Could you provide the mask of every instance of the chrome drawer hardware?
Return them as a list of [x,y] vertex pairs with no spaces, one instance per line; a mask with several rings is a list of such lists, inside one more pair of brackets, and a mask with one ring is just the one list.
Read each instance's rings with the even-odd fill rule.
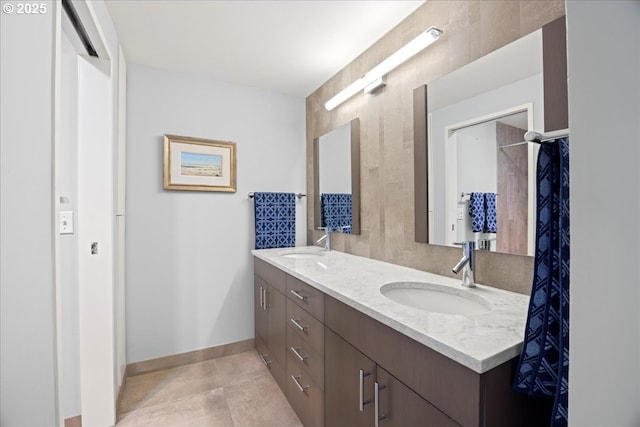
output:
[[383,385],[382,386],[377,382],[376,381],[374,386],[375,396],[375,405],[374,403],[375,409],[375,427],[379,427],[379,421],[383,420],[383,419],[387,418],[387,415],[380,415],[379,412],[379,391],[384,389],[387,387]]
[[306,301],[308,298],[308,296],[300,294],[299,291],[291,290],[290,290],[291,293],[299,299],[303,301]]
[[259,354],[259,356],[264,364],[268,367],[270,366],[268,365],[272,363],[272,361],[266,359],[266,355]]
[[364,401],[364,377],[371,375],[371,373],[365,373],[361,368],[359,371],[359,411],[363,413],[364,407],[364,405],[369,403],[372,401]]
[[309,358],[309,356],[302,356],[299,352],[300,349],[301,351],[301,348],[298,348],[290,347],[290,349],[299,360],[304,362],[305,360]]
[[291,378],[294,382],[298,388],[301,392],[306,393],[306,390],[311,386],[303,386],[300,382],[300,376],[297,376],[291,375]]
[[266,301],[268,301],[267,296],[270,295],[271,291],[271,290],[265,288],[264,291],[264,309],[265,311],[270,308],[270,304]]
[[308,328],[309,327],[303,326],[299,323],[300,322],[292,318],[289,320],[300,330],[304,332],[306,332]]

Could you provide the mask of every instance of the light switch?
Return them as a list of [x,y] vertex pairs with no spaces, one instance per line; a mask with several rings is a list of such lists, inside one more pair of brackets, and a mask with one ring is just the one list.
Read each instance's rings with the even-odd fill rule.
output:
[[73,234],[73,211],[60,211],[60,234]]

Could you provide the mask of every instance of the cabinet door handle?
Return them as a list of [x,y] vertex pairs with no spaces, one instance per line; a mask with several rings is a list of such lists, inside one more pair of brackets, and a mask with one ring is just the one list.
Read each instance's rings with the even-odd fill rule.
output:
[[259,354],[259,356],[264,364],[268,367],[270,366],[268,365],[272,363],[272,361],[266,359],[266,355]]
[[379,427],[379,421],[383,420],[383,419],[387,418],[387,414],[381,415],[380,416],[379,409],[379,391],[384,389],[387,387],[383,385],[381,385],[376,381],[374,386],[374,390],[375,394],[374,393],[375,404],[374,402],[375,410],[375,427]]
[[290,347],[290,349],[293,353],[299,360],[304,362],[305,360],[309,358],[309,356],[304,356],[299,353],[299,350],[301,350],[301,348],[298,348]]
[[370,373],[365,373],[364,370],[360,369],[359,372],[359,411],[363,413],[364,407],[364,405],[370,403],[370,401],[364,401],[364,377],[371,375]]
[[304,332],[306,332],[307,328],[306,326],[303,326],[299,323],[300,322],[292,318],[289,320],[300,330]]
[[268,300],[267,297],[269,294],[270,296],[271,290],[265,288],[264,291],[264,309],[265,311],[269,309],[270,308],[270,304],[267,303]]
[[291,378],[294,382],[298,388],[301,392],[305,393],[306,391],[310,386],[304,386],[300,383],[299,378],[300,380],[300,376],[297,376],[291,375]]
[[291,293],[299,299],[303,301],[304,301],[309,298],[308,297],[308,296],[300,294],[299,291],[294,290],[290,290]]
[[261,285],[260,288],[260,306],[264,311],[264,289]]

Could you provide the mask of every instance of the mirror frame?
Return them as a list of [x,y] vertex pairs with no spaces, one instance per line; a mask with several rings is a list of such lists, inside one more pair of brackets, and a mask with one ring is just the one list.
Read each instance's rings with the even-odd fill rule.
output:
[[[350,135],[351,139],[350,143],[351,155],[351,183],[352,205],[352,215],[351,234],[360,235],[360,137],[360,121],[358,117],[350,121]],[[319,182],[319,141],[320,137],[313,138],[313,160],[314,182],[314,228],[317,230],[321,223],[321,212]]]
[[[543,87],[545,132],[568,128],[568,98],[566,28],[566,17],[562,16],[542,27],[543,63]],[[414,205],[415,225],[414,236],[415,242],[429,244],[428,219],[429,214],[428,197],[429,179],[428,138],[428,85],[424,84],[414,89],[413,94],[414,144]]]

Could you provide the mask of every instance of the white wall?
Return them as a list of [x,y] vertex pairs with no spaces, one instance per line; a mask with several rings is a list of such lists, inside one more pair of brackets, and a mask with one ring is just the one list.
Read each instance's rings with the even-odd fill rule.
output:
[[53,83],[56,6],[55,2],[45,2],[46,13],[39,15],[24,15],[0,13],[0,137],[0,321],[0,426],[57,426],[56,360],[54,262],[53,137]]
[[[128,70],[127,137],[127,240],[126,249],[127,313],[127,346],[129,363],[240,341],[254,337],[253,314],[253,271],[250,251],[254,246],[253,201],[247,197],[249,192],[264,191],[305,192],[305,99],[129,64]],[[164,133],[236,142],[237,146],[237,192],[230,194],[212,192],[166,191],[162,189],[163,167],[163,137]],[[306,244],[306,199],[297,202],[297,244]]]
[[457,172],[457,194],[461,192],[497,192],[497,163],[496,126],[495,122],[489,122],[458,130],[457,133],[457,166],[453,172]]
[[352,189],[351,186],[351,124],[348,123],[320,137],[318,149],[319,153],[319,185],[320,193],[343,193],[350,194]]
[[569,403],[569,420],[571,426],[640,426],[640,174],[638,166],[640,152],[640,1],[566,1],[568,45],[569,101],[569,120],[571,131],[571,273]]

